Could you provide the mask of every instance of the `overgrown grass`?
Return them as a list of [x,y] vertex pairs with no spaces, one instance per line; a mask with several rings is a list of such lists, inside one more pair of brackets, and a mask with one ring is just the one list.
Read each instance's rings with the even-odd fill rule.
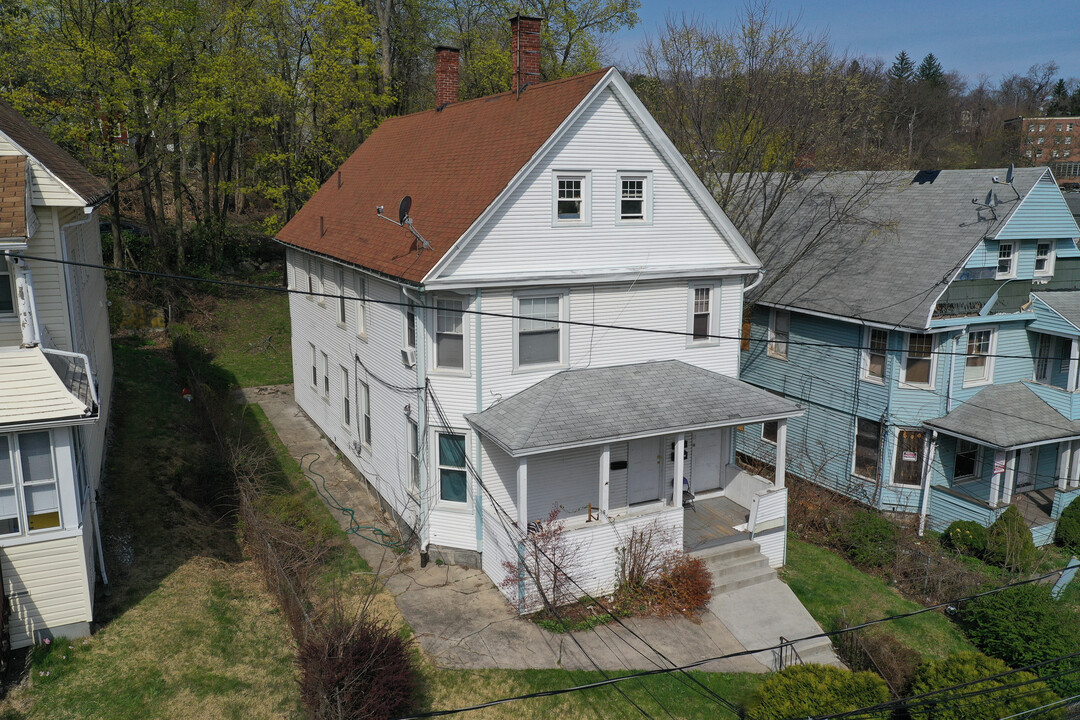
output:
[[[34,651],[29,677],[0,704],[3,717],[50,718],[292,718],[300,715],[290,636],[281,615],[253,563],[242,558],[227,511],[228,500],[216,492],[209,449],[199,440],[193,408],[181,398],[182,381],[168,351],[144,341],[123,341],[114,346],[116,392],[110,464],[101,506],[111,595],[97,600],[95,614],[104,625],[90,640],[58,641]],[[195,494],[208,502],[194,502]]]
[[[860,571],[833,552],[789,537],[787,563],[782,572],[784,580],[815,619],[827,630],[837,629],[842,608],[851,623],[919,610],[920,605],[904,598],[878,578]],[[936,612],[929,612],[916,616],[887,623],[884,628],[894,634],[903,644],[925,656],[943,658],[951,652],[975,649],[952,622]]]
[[[498,698],[600,681],[605,675],[594,671],[536,670],[511,671],[507,670],[462,671],[429,669],[426,674],[428,685],[424,711],[460,707]],[[610,686],[552,697],[527,700],[493,707],[470,713],[470,717],[486,720],[529,720],[614,718],[630,720],[643,716],[615,688]],[[679,718],[735,718],[735,714],[719,705],[701,689],[676,673],[626,681],[617,686],[652,717],[669,717],[660,704]],[[693,672],[694,678],[725,699],[744,707],[752,703],[765,676],[751,673],[724,674]],[[606,673],[612,678],[624,673]]]
[[232,375],[239,387],[248,387],[292,383],[291,333],[288,294],[263,291],[240,292],[230,292],[218,300],[213,312],[213,325],[207,332],[207,343],[214,353],[214,364]]

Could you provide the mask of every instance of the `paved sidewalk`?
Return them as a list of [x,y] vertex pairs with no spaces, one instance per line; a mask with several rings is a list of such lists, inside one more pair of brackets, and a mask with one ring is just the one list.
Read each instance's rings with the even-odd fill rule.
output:
[[[611,623],[570,636],[549,633],[520,618],[483,571],[432,563],[421,569],[418,552],[402,555],[352,534],[350,540],[381,578],[424,651],[439,667],[461,669],[499,668],[504,669],[551,668],[621,670],[645,670],[667,665],[657,651],[679,665],[746,649],[711,608],[696,622],[683,618],[626,618],[623,624],[655,649],[651,649],[621,626]],[[294,458],[312,452],[321,456],[313,468],[326,477],[328,488],[341,504],[353,508],[358,522],[389,528],[389,524],[356,472],[344,463],[307,417],[294,404],[291,385],[244,389],[241,394],[247,402],[259,403]],[[700,669],[721,672],[767,672],[767,666],[750,655],[710,663]],[[343,528],[349,523],[336,513]],[[722,598],[715,598],[709,608],[715,607]],[[760,606],[748,611],[761,612]],[[744,616],[739,621],[754,621]]]

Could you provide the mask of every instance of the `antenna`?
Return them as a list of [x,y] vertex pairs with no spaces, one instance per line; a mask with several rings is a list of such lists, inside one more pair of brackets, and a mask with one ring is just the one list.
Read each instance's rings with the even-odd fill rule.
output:
[[392,218],[388,217],[384,214],[385,210],[384,206],[380,205],[376,207],[377,216],[382,218],[394,224],[409,230],[414,237],[416,242],[418,257],[424,249],[431,249],[430,243],[414,228],[412,218],[408,215],[412,205],[412,196],[406,195],[401,200],[399,204],[399,220],[395,222]]
[[1021,199],[1021,195],[1016,189],[1014,185],[1014,181],[1015,167],[1014,163],[1010,163],[1009,167],[1008,167],[1004,183],[1000,180],[998,176],[993,176],[992,181],[995,184],[1008,184],[1016,195],[1016,199]]

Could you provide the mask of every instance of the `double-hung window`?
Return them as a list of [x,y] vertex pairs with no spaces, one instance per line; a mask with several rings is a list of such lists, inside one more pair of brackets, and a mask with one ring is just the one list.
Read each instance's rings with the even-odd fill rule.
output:
[[417,342],[417,322],[415,306],[410,300],[405,307],[405,347],[415,349]]
[[553,225],[589,225],[590,207],[590,176],[588,172],[570,172],[557,172],[553,174],[553,195],[552,199]]
[[358,422],[360,426],[361,438],[363,444],[371,447],[372,439],[372,428],[370,406],[370,392],[368,384],[362,381],[358,381]]
[[342,425],[347,428],[351,426],[351,401],[349,375],[348,370],[344,367],[340,365],[340,371],[342,383]]
[[788,356],[788,346],[790,338],[790,312],[782,310],[771,310],[770,315],[767,354],[773,357],[787,360]]
[[356,333],[358,337],[366,337],[366,304],[365,300],[366,282],[364,277],[359,272],[354,272],[352,276],[353,278],[353,288],[357,299],[354,303],[356,316]]
[[52,450],[51,436],[48,430],[14,435],[0,436],[0,534],[5,535],[60,527],[60,509],[56,470]]
[[650,213],[650,178],[648,174],[618,173],[619,200],[618,209],[618,218],[620,222],[647,222],[651,220]]
[[879,473],[881,436],[882,426],[880,422],[859,417],[856,423],[855,453],[854,462],[854,473],[862,477],[877,480]]
[[344,327],[346,323],[346,313],[345,270],[342,268],[335,268],[335,278],[337,298],[337,319],[339,324]]
[[954,465],[953,482],[961,482],[975,479],[980,470],[980,448],[976,443],[962,439],[957,439]]
[[885,330],[876,328],[867,328],[865,335],[865,346],[863,358],[863,378],[872,381],[882,381],[885,376],[889,332]]
[[998,248],[996,279],[1002,279],[1014,277],[1015,273],[1016,261],[1013,242],[1000,242]]
[[326,352],[321,353],[322,368],[323,388],[322,386],[323,397],[328,400],[330,396],[329,365],[329,360]]
[[461,503],[467,502],[467,479],[465,459],[466,455],[466,441],[464,435],[445,433],[438,433],[438,465],[440,485],[440,500]]
[[1034,274],[1036,276],[1050,276],[1054,274],[1055,256],[1055,249],[1053,240],[1042,240],[1037,242],[1036,247]]
[[992,358],[993,330],[978,330],[969,332],[965,365],[964,384],[972,384],[990,381],[992,370]]
[[15,315],[15,306],[13,289],[14,283],[11,271],[11,267],[5,258],[0,258],[0,316],[11,315]]
[[562,328],[560,322],[560,309],[562,296],[527,297],[518,298],[517,365],[521,367],[528,366],[558,364],[562,362]]
[[712,301],[713,287],[692,287],[691,328],[693,342],[707,342],[711,340],[712,318]]
[[419,436],[418,425],[416,421],[409,419],[407,421],[408,479],[409,490],[414,494],[419,492],[420,488],[420,467]]
[[438,298],[436,302],[436,367],[450,369],[464,369],[464,336],[463,303],[460,299]]
[[318,388],[318,370],[317,361],[318,355],[314,344],[309,343],[311,362],[311,384],[313,388]]
[[924,334],[914,333],[907,336],[907,349],[904,360],[902,382],[909,385],[928,388],[933,386],[933,354],[934,338],[933,334]]

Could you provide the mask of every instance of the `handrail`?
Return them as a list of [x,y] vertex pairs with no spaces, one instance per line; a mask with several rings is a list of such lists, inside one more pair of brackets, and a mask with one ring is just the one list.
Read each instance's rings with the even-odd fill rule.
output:
[[88,356],[82,353],[78,353],[39,346],[42,352],[59,356],[82,360],[87,377],[87,382],[94,405],[100,407],[100,404],[95,385],[94,378]]

